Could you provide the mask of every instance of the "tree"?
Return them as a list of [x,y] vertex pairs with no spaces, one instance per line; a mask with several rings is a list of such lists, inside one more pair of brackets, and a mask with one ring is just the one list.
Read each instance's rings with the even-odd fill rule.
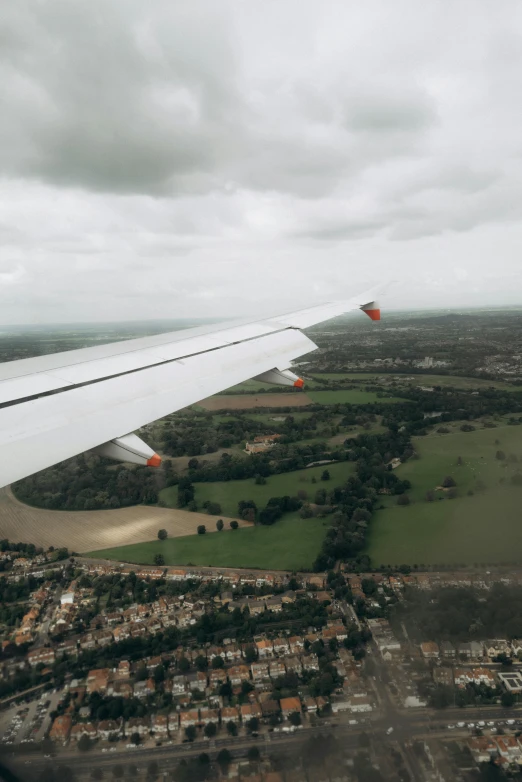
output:
[[329,481],[330,479],[330,474],[327,468],[322,472],[321,476],[321,480],[324,481]]
[[205,525],[198,525],[197,529],[197,533],[198,535],[202,535],[206,533],[206,529]]
[[428,490],[425,495],[425,500],[428,502],[433,502],[435,499],[435,492],[432,490]]
[[154,778],[158,775],[159,771],[159,766],[157,762],[158,761],[150,761],[147,767],[147,774],[152,777]]
[[120,764],[118,764],[113,767],[112,772],[113,776],[115,779],[119,779],[123,778],[124,772],[124,767]]
[[456,487],[457,484],[455,480],[452,476],[446,476],[442,482],[442,486],[445,488],[449,488]]
[[447,491],[447,498],[449,499],[453,499],[457,497],[458,496],[458,492],[457,488],[453,487]]
[[87,734],[83,733],[78,742],[78,749],[83,752],[90,750],[92,746],[91,740]]
[[233,721],[232,720],[228,722],[226,727],[229,734],[234,737],[237,736],[238,730],[237,724]]
[[515,705],[516,699],[513,693],[508,691],[504,691],[501,696],[501,703],[504,708],[509,708]]
[[207,669],[208,665],[207,658],[203,655],[198,655],[195,660],[195,664],[196,668],[200,671],[204,671]]
[[211,666],[214,669],[219,669],[224,668],[224,661],[222,657],[218,655],[212,659]]
[[458,466],[462,466],[464,462],[461,456],[458,456],[457,459],[457,464]]
[[406,506],[410,504],[410,499],[408,495],[406,494],[400,494],[397,500],[397,505],[404,506]]
[[164,566],[165,564],[165,559],[163,555],[159,553],[154,555],[154,564],[158,566]]
[[504,451],[500,450],[497,450],[495,456],[496,459],[502,461],[506,459],[506,455]]
[[141,740],[140,734],[137,732],[135,732],[131,734],[130,739],[131,743],[135,745],[139,745]]
[[223,530],[224,524],[223,520],[222,519],[218,519],[216,523],[216,527],[217,531],[221,532]]
[[259,761],[260,757],[260,752],[257,746],[253,746],[248,749],[247,756],[249,762],[254,763]]
[[184,656],[180,658],[178,662],[178,666],[179,670],[183,673],[187,672],[190,668],[190,664],[189,660],[185,657]]
[[257,652],[254,646],[248,646],[245,651],[245,660],[249,665],[257,660]]
[[247,729],[250,733],[254,733],[258,731],[259,729],[259,720],[257,717],[253,717],[248,720],[246,725]]
[[204,732],[205,736],[210,739],[211,738],[212,738],[216,735],[217,731],[217,727],[215,723],[214,722],[210,722],[205,725]]
[[221,505],[219,503],[215,502],[209,502],[207,506],[207,514],[212,515],[219,515],[222,511]]
[[296,712],[292,712],[289,716],[289,720],[291,724],[295,727],[301,725],[301,717],[300,713]]
[[185,728],[185,734],[187,739],[191,742],[195,740],[197,733],[196,728],[194,725],[190,725]]
[[232,530],[237,530],[239,526],[238,521],[234,520],[233,519],[230,523],[230,526]]
[[167,539],[168,535],[167,531],[164,529],[160,529],[157,535],[158,539],[163,541],[163,540]]
[[223,771],[229,766],[232,760],[232,756],[229,750],[223,747],[218,754],[216,759],[218,764]]

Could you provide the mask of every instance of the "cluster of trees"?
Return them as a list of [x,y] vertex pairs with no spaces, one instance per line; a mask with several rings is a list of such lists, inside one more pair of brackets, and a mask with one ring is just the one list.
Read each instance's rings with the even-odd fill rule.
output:
[[327,495],[327,502],[337,507],[332,524],[326,535],[321,552],[315,561],[314,568],[319,571],[333,568],[336,560],[353,560],[359,568],[369,567],[368,558],[360,554],[366,543],[369,522],[380,491],[400,495],[404,494],[412,485],[406,480],[401,480],[392,471],[389,463],[392,458],[399,457],[403,462],[413,454],[410,441],[410,434],[404,426],[399,427],[392,419],[389,423],[389,432],[380,435],[362,434],[353,441],[347,441],[346,445],[348,458],[356,463],[356,474],[349,477],[344,487],[335,488]]
[[438,640],[465,641],[472,639],[482,640],[486,638],[522,638],[522,587],[496,584],[486,592],[465,588],[448,587],[424,593],[420,590],[407,590],[405,601],[397,605],[396,610],[420,638],[433,638]]
[[154,504],[158,502],[159,476],[151,469],[144,467],[118,464],[92,454],[80,454],[80,455],[28,477],[14,484],[13,489],[18,499],[31,505],[50,509],[73,510],[92,510],[121,507],[139,504]]
[[8,627],[13,627],[20,621],[26,612],[27,608],[24,604],[27,600],[31,592],[35,591],[42,580],[31,576],[16,582],[8,582],[4,579],[0,579],[0,623]]

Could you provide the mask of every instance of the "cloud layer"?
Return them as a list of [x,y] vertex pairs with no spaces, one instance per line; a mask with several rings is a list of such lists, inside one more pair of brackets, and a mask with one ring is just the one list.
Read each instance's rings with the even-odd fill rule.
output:
[[493,7],[487,0],[458,0],[454,3],[372,0],[367,3],[295,0],[195,1],[189,4],[54,0],[53,4],[18,0],[1,8],[0,56],[0,323],[123,319],[180,316],[236,316],[350,294],[381,279],[397,279],[389,303],[393,307],[522,304],[522,266],[520,262],[522,194],[521,156],[522,7],[514,0]]

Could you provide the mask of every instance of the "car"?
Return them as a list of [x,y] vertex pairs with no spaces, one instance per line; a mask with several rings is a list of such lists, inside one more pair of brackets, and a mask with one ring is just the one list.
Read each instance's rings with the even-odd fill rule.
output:
[[452,724],[448,724],[447,727],[447,729],[454,730],[456,726]]
[[490,728],[491,727],[495,726],[495,722],[493,721],[488,721],[487,724]]
[[386,732],[387,735],[389,735],[393,732],[394,728],[393,727],[389,727]]
[[484,727],[485,727],[486,723],[483,721],[479,721],[477,724],[477,726],[481,728]]
[[458,728],[463,728],[465,727],[465,723],[463,722],[458,722],[457,725]]

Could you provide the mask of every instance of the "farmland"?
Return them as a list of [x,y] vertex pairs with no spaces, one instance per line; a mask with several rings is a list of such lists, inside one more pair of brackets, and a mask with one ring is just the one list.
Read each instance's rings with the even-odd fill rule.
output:
[[493,388],[510,391],[522,391],[521,387],[504,381],[481,378],[450,375],[393,373],[314,373],[311,380],[306,381],[307,389],[325,388],[325,383],[317,381],[326,381],[330,384],[352,384],[377,383],[396,384],[402,386],[430,386],[453,387],[459,389],[482,389]]
[[167,565],[184,565],[295,570],[310,570],[328,527],[328,521],[319,519],[299,519],[283,518],[271,527],[258,526],[208,535],[194,535],[161,541],[155,540],[140,544],[100,550],[90,552],[89,556],[146,564],[153,563],[155,554],[162,553]]
[[[383,504],[389,506],[377,511],[372,522],[368,552],[374,564],[394,564],[489,563],[522,561],[522,525],[520,521],[521,487],[511,485],[510,480],[518,464],[509,460],[510,454],[522,460],[522,429],[511,425],[465,433],[461,432],[413,439],[420,459],[411,460],[398,469],[398,476],[411,480],[412,488],[408,493],[413,503],[407,507],[397,506],[392,498],[386,498]],[[436,490],[446,475],[451,475],[457,483],[458,496],[450,501],[444,491]],[[435,490],[435,502],[427,502],[424,495],[430,490]],[[494,457],[498,449],[504,451],[508,459],[500,461]],[[477,481],[482,481],[486,488],[481,489]],[[456,463],[460,456],[463,464]]]
[[139,543],[156,537],[158,529],[166,528],[170,537],[194,534],[199,524],[204,523],[211,529],[215,529],[216,518],[205,514],[193,513],[179,509],[172,510],[149,506],[135,506],[112,510],[82,511],[57,511],[35,508],[24,504],[15,499],[10,489],[0,489],[0,537],[15,541],[31,542],[39,546],[67,547],[72,551],[80,552],[100,547],[109,547],[122,543]]
[[[211,482],[194,484],[196,501],[200,507],[206,500],[219,503],[225,516],[234,517],[236,513],[239,500],[253,500],[259,508],[265,505],[271,497],[295,496],[299,490],[306,490],[312,500],[316,490],[322,486],[329,488],[340,485],[345,482],[354,469],[353,463],[343,462],[269,476],[265,485],[257,485],[253,479],[239,480],[224,482]],[[160,497],[169,507],[177,507],[177,485],[161,490]],[[330,481],[322,483],[319,478],[326,467],[330,474]],[[314,477],[318,483],[311,483]]]
[[252,394],[218,395],[199,401],[198,406],[203,409],[208,411],[227,410],[244,410],[258,408],[304,407],[313,403],[308,394],[297,392],[295,393],[275,393],[271,394],[267,393],[258,395]]

